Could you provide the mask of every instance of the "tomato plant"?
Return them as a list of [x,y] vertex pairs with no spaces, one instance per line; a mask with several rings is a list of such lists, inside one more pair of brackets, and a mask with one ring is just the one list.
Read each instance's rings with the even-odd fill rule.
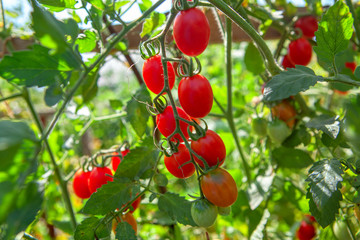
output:
[[297,114],[295,109],[288,100],[284,100],[272,107],[271,109],[273,116],[285,122],[289,128],[293,128],[296,122],[296,116]]
[[262,118],[256,118],[252,119],[252,124],[251,122],[252,129],[256,134],[262,137],[266,136],[267,132],[267,123],[266,119]]
[[80,169],[75,173],[73,181],[73,188],[75,193],[79,198],[86,199],[90,197],[92,193],[90,191],[88,183],[91,172],[85,172],[81,169]]
[[[111,162],[113,170],[116,171],[118,167],[118,166],[121,162],[121,158],[118,156],[114,156],[110,159],[112,160]],[[120,153],[122,157],[124,157],[131,151],[128,149],[126,149]],[[119,155],[119,153],[118,152],[114,152],[114,155]]]
[[113,181],[113,178],[110,176],[113,176],[112,171],[107,167],[95,167],[91,172],[88,182],[90,192],[93,193],[99,188],[103,185],[110,181]]
[[112,226],[112,229],[115,234],[116,232],[116,228],[119,222],[125,222],[131,225],[131,226],[134,231],[136,235],[137,233],[137,224],[136,220],[132,214],[133,213],[129,212],[119,217],[121,218],[117,217],[117,218],[114,222]]
[[190,177],[194,174],[195,170],[193,163],[189,163],[185,164],[185,163],[190,161],[191,160],[189,151],[188,150],[184,144],[180,144],[178,147],[178,152],[174,153],[169,157],[165,156],[164,158],[164,162],[167,169],[171,174],[178,178],[186,178]]
[[294,65],[303,65],[305,66],[309,64],[311,60],[312,54],[312,47],[308,40],[304,38],[300,38],[298,39],[293,41],[289,44],[288,49],[288,55],[290,62]]
[[309,38],[313,38],[315,35],[315,33],[318,29],[318,24],[317,19],[313,16],[306,16],[299,18],[295,23],[295,27],[301,29],[303,36]]
[[282,65],[284,68],[285,69],[291,68],[295,68],[295,65],[290,61],[289,56],[288,54],[284,56],[282,61]]
[[291,130],[283,121],[279,120],[275,120],[268,123],[267,130],[267,132],[269,136],[272,141],[278,144],[281,144],[286,138],[290,136],[291,132]]
[[191,215],[197,225],[201,227],[208,227],[212,226],[215,222],[218,214],[216,206],[215,206],[205,199],[201,199],[203,200],[198,200],[192,203],[191,210]]
[[300,240],[310,240],[314,238],[316,234],[316,230],[312,223],[311,224],[305,221],[302,221],[300,226],[297,231],[297,238]]

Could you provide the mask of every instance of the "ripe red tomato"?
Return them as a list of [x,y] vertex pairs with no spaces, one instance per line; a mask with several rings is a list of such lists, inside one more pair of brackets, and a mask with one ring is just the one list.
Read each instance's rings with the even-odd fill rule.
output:
[[[106,167],[95,167],[91,172],[88,183],[90,191],[92,194],[94,192],[103,185],[107,183],[109,181],[113,181],[113,178],[111,177],[110,176],[114,176],[113,175],[110,168]],[[106,175],[111,175],[109,176]]]
[[194,221],[199,227],[209,227],[213,225],[215,223],[218,213],[217,207],[215,206],[205,199],[201,199],[192,203],[191,210],[191,214]]
[[121,221],[119,217],[117,217],[117,221],[115,220],[112,227],[113,232],[116,234],[116,229],[118,222],[125,222],[129,223],[135,232],[136,235],[137,233],[137,224],[136,220],[132,214],[132,213],[129,212],[121,216]]
[[73,183],[73,188],[75,193],[79,198],[86,199],[90,197],[92,193],[91,193],[89,189],[88,182],[91,172],[85,172],[81,169],[80,169],[75,173]]
[[284,100],[278,104],[271,109],[273,116],[274,116],[285,122],[287,124],[289,128],[293,128],[295,124],[296,120],[296,116],[297,114],[295,108],[286,100]]
[[186,162],[190,161],[191,158],[188,150],[184,144],[180,144],[178,147],[178,152],[174,153],[173,155],[169,157],[165,156],[164,158],[164,162],[167,169],[171,174],[178,178],[187,178],[193,175],[195,171],[195,167],[193,163],[189,163],[181,167],[180,166]]
[[[118,167],[118,166],[121,162],[121,158],[117,156],[114,156],[110,159],[112,159],[112,167],[114,171],[116,171]],[[122,158],[123,157],[124,157],[131,151],[128,149],[123,150],[125,151],[121,151]],[[112,153],[115,155],[119,155],[119,153],[117,152]]]
[[[156,94],[160,93],[164,86],[164,73],[160,55],[156,55],[146,60],[143,66],[143,78],[145,83],[149,90]],[[169,62],[167,62],[167,66],[169,85],[170,89],[172,89],[174,85],[175,79],[175,73],[172,64]]]
[[289,54],[285,55],[282,61],[282,65],[286,71],[287,68],[295,68],[295,66],[290,60],[288,55]]
[[202,190],[205,197],[213,204],[219,207],[228,207],[232,205],[237,199],[238,194],[237,187],[235,181],[231,175],[225,170],[221,168],[218,168],[201,177],[200,181]]
[[199,74],[189,77],[185,77],[180,81],[178,89],[178,96],[180,104],[184,110],[190,117],[195,118],[202,118],[206,116],[211,110],[213,103],[213,92],[211,86],[209,82],[206,78]]
[[176,17],[174,21],[173,30],[173,35],[176,43],[180,51],[189,56],[197,56],[201,54],[206,48],[208,44],[210,36],[210,27],[207,19],[204,13],[200,9],[196,8],[192,8],[187,10],[179,12]]
[[[208,163],[209,167],[215,166],[218,162],[219,160],[220,164],[219,166],[221,166],[222,165],[225,159],[226,155],[226,151],[225,144],[217,133],[211,130],[207,130],[205,136],[201,138],[196,141],[192,141],[191,144],[191,148],[199,155]],[[194,157],[195,161],[200,165],[198,166],[204,167],[204,165],[202,161],[195,156]]]
[[304,38],[300,38],[296,40],[291,42],[288,47],[288,56],[290,61],[295,65],[302,65],[306,66],[311,61],[312,53],[312,47],[310,43]]
[[[156,116],[156,123],[159,130],[161,134],[167,137],[173,133],[175,131],[176,127],[176,122],[175,120],[172,105],[171,107],[170,105],[165,108],[164,112],[161,113]],[[180,128],[186,139],[190,138],[189,137],[187,130],[188,124],[182,121],[180,121]],[[190,117],[186,114],[182,108],[176,107],[177,110],[180,117],[185,119],[191,121]],[[178,133],[176,134],[175,134],[171,140],[174,141],[177,139],[181,142],[183,142],[184,141]]]
[[357,66],[355,62],[346,62],[345,65],[345,67],[349,69],[354,73],[355,70]]
[[313,38],[315,35],[315,33],[318,29],[318,23],[316,18],[312,16],[306,16],[302,17],[296,21],[295,26],[296,28],[300,28],[302,30],[303,36],[309,38]]
[[307,223],[306,221],[302,221],[300,226],[296,234],[299,240],[311,240],[316,234],[315,227],[311,224]]

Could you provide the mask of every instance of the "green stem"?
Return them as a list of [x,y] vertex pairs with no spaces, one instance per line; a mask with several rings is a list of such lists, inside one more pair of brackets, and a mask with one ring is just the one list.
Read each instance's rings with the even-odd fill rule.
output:
[[21,97],[23,96],[23,93],[16,93],[18,94],[14,94],[3,98],[0,98],[0,102],[6,101],[14,98]]
[[[45,146],[49,154],[51,162],[52,163],[55,175],[59,182],[61,189],[62,194],[65,204],[70,216],[71,222],[73,229],[75,229],[77,224],[75,216],[67,187],[67,183],[64,180],[60,171],[60,169],[55,160],[55,157],[52,151],[49,143],[47,139],[44,139]],[[32,102],[30,98],[28,90],[24,87],[23,97],[27,104],[36,124],[38,128],[42,134],[43,130],[42,124],[36,112]]]
[[265,58],[266,59],[264,59],[269,71],[272,75],[276,75],[282,71],[275,61],[271,52],[265,42],[255,29],[242,17],[225,3],[221,0],[208,0],[208,1],[225,14],[232,20],[248,34],[259,48],[260,50],[263,54]]
[[242,161],[247,179],[250,184],[251,178],[250,169],[244,154],[237,135],[233,116],[232,105],[232,23],[230,19],[226,17],[226,32],[225,45],[226,57],[225,62],[226,60],[227,93],[227,115],[226,113],[227,120],[238,150]]
[[5,12],[3,2],[3,0],[0,0],[1,8],[2,19],[3,25],[3,30],[5,33],[6,29],[6,25],[5,16]]
[[347,84],[353,86],[360,87],[360,82],[358,81],[356,81],[342,75],[334,75],[336,76],[328,77],[324,77],[324,80],[328,82],[337,82]]
[[144,12],[142,16],[136,20],[132,22],[122,29],[122,31],[114,38],[112,42],[110,42],[107,48],[91,66],[85,70],[73,88],[67,96],[60,108],[57,112],[46,131],[42,138],[42,140],[46,139],[49,135],[57,123],[60,117],[64,111],[67,105],[70,101],[77,90],[83,83],[86,79],[87,75],[96,67],[103,62],[106,57],[119,41],[120,41],[125,37],[128,32],[137,26],[148,16],[160,5],[166,0],[160,0],[154,4],[154,5]]
[[345,0],[347,5],[348,6],[354,20],[353,25],[355,29],[355,33],[357,37],[358,41],[359,44],[360,40],[360,24],[358,19],[353,5],[351,0]]

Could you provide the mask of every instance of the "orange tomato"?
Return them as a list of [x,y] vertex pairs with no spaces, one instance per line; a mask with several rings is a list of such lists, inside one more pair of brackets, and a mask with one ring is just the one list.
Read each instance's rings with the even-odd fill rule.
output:
[[273,116],[278,118],[286,123],[289,128],[293,128],[295,124],[296,120],[296,116],[297,114],[295,108],[290,104],[288,100],[284,100],[278,104],[271,109]]
[[136,235],[137,233],[137,224],[136,220],[132,214],[132,213],[129,212],[121,216],[121,221],[119,217],[117,217],[117,221],[115,220],[112,227],[113,232],[116,233],[116,229],[118,221],[119,222],[126,222],[130,224],[135,232]]

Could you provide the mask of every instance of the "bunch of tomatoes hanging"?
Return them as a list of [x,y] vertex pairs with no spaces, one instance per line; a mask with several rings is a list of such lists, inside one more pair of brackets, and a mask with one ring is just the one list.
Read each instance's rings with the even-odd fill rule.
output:
[[[202,129],[198,124],[199,120],[210,113],[213,103],[213,93],[212,88],[208,80],[200,74],[200,67],[193,71],[193,63],[191,58],[190,64],[181,63],[175,71],[172,64],[157,53],[151,55],[143,56],[146,60],[143,66],[143,79],[149,90],[158,95],[155,99],[162,97],[167,93],[171,105],[158,105],[154,102],[157,110],[156,121],[157,128],[162,135],[166,137],[171,149],[170,153],[165,150],[164,164],[169,172],[174,176],[182,179],[191,177],[196,171],[200,182],[200,197],[192,203],[191,212],[193,219],[198,226],[207,227],[213,225],[217,217],[218,213],[226,215],[230,213],[230,206],[237,200],[237,186],[231,175],[224,169],[220,167],[224,162],[226,155],[226,148],[220,136],[215,132],[206,128]],[[182,10],[176,15],[173,25],[173,37],[177,46],[182,53],[189,57],[196,57],[206,49],[210,36],[210,26],[204,13],[199,9],[193,6]],[[171,92],[175,82],[175,74],[182,76],[178,89],[178,98],[180,106],[175,106]],[[166,66],[166,75],[162,66]],[[198,134],[191,133],[195,130]],[[199,61],[195,58],[197,65]]]

